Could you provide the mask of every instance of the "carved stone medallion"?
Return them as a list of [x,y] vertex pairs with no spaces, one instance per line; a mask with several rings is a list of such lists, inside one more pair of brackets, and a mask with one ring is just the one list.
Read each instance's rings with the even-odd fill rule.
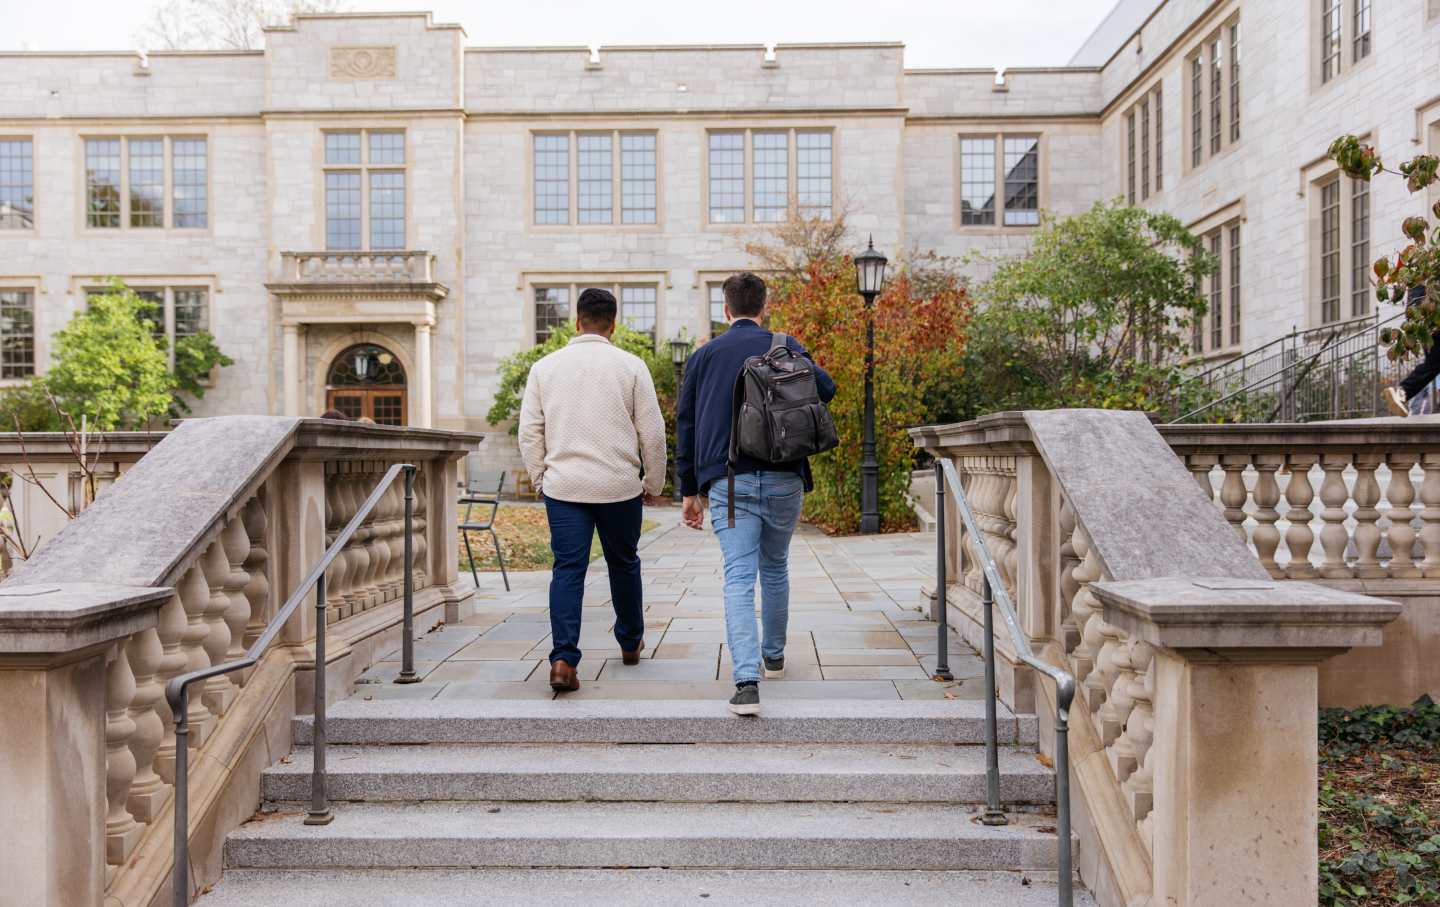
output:
[[396,46],[338,46],[331,48],[330,63],[330,77],[336,79],[396,79],[396,68],[397,50]]

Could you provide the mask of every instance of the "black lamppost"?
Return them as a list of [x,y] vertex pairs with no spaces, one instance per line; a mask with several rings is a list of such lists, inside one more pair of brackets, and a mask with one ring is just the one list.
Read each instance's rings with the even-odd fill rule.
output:
[[885,256],[874,249],[872,235],[867,249],[854,258],[858,293],[864,298],[866,319],[866,345],[864,391],[864,417],[861,474],[861,509],[860,530],[861,534],[874,534],[880,532],[880,519],[878,499],[878,466],[876,455],[873,376],[874,358],[874,299],[881,292],[887,263]]
[[[693,342],[682,334],[678,337],[672,339],[669,343],[672,362],[675,370],[676,382],[676,405],[678,410],[680,391],[682,386],[685,365],[693,349]],[[675,502],[682,502],[682,497],[677,457],[673,464],[672,471],[672,495]]]

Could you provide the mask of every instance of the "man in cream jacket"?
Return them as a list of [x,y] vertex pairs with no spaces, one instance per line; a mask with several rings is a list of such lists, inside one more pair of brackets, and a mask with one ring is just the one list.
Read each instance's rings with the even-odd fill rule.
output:
[[542,493],[550,527],[554,563],[549,593],[552,638],[550,686],[560,692],[576,690],[583,589],[593,536],[598,531],[609,574],[615,621],[614,631],[625,665],[637,664],[643,646],[644,622],[640,562],[637,552],[644,502],[663,492],[666,458],[665,425],[650,374],[643,360],[611,344],[618,311],[615,297],[604,289],[586,289],[577,300],[577,334],[567,346],[536,361],[529,373],[519,418],[519,443],[525,466],[535,488]]

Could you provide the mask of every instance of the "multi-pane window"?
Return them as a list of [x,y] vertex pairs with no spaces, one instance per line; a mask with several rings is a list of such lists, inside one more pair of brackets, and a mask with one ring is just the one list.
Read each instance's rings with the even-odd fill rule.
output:
[[745,132],[712,132],[709,136],[708,178],[709,182],[709,218],[711,223],[742,223],[745,219],[745,178],[744,174],[745,142]]
[[827,220],[833,217],[833,136],[829,130],[786,129],[782,130],[729,130],[709,132],[707,150],[708,218],[712,224],[771,223],[784,221],[792,209],[803,218]]
[[535,325],[535,342],[540,345],[547,340],[554,329],[568,323],[571,317],[571,287],[534,287]]
[[30,138],[0,138],[0,229],[20,229],[33,227],[33,144]]
[[[209,303],[209,291],[206,287],[182,286],[131,286],[131,290],[146,304],[139,315],[148,325],[158,344],[167,351],[173,366],[175,341],[210,330]],[[86,289],[86,298],[111,293],[108,287],[91,287]]]
[[1132,205],[1136,202],[1137,195],[1136,190],[1136,113],[1132,111],[1126,115],[1126,150],[1127,172],[1127,189],[1126,194],[1127,202]]
[[788,212],[789,192],[789,153],[787,132],[757,132],[752,137],[753,152],[752,179],[754,221],[759,222],[780,222],[785,220]]
[[655,336],[656,323],[657,288],[652,285],[647,286],[621,286],[619,299],[620,319],[624,325],[634,330]]
[[1342,0],[1320,0],[1321,10],[1321,46],[1320,53],[1322,82],[1327,82],[1340,72],[1341,58]]
[[610,224],[613,219],[613,169],[612,134],[581,134],[577,136],[577,162],[578,224]]
[[1210,43],[1210,154],[1216,154],[1221,150],[1222,86],[1223,87],[1221,42],[1218,38]]
[[534,216],[536,224],[569,224],[569,135],[546,135],[534,136]]
[[656,135],[652,133],[626,133],[621,135],[621,172],[622,224],[656,224],[656,188],[657,178]]
[[1350,318],[1363,317],[1369,313],[1372,292],[1369,280],[1370,268],[1370,203],[1369,182],[1364,180],[1351,179],[1350,238],[1351,261],[1350,268],[1352,277]]
[[1140,138],[1141,160],[1141,199],[1148,198],[1150,191],[1150,162],[1151,146],[1150,113],[1148,98],[1140,104]]
[[725,301],[723,289],[723,285],[719,283],[710,283],[708,287],[708,314],[710,325],[710,332],[712,337],[718,336],[728,330],[728,321],[725,316]]
[[1229,27],[1229,140],[1232,144],[1240,139],[1240,31],[1239,22],[1234,22]]
[[207,142],[204,138],[174,139],[172,145],[172,172],[173,222],[176,228],[204,228],[207,224],[208,197],[207,176]]
[[996,224],[995,201],[997,195],[1004,200],[1000,224],[1004,226],[1031,226],[1039,224],[1039,136],[998,135],[991,137],[960,137],[960,226]]
[[9,289],[0,289],[0,379],[13,379],[29,377],[35,373],[34,336],[34,306],[33,295],[29,290]]
[[[1372,32],[1372,0],[1318,0],[1318,32],[1320,39],[1319,58],[1319,75],[1321,84],[1327,83],[1342,73],[1345,68],[1357,64],[1371,55],[1373,45]],[[1348,40],[1351,50],[1349,62],[1345,61],[1343,49]]]
[[1008,137],[1004,138],[1005,165],[1004,176],[1005,198],[1004,222],[1005,226],[1030,226],[1039,224],[1039,141],[1037,137]]
[[832,134],[827,131],[797,131],[796,136],[797,206],[801,217],[812,219],[830,220],[832,216],[833,196],[833,145]]
[[1207,236],[1208,250],[1218,266],[1216,271],[1210,277],[1209,305],[1208,309],[1210,316],[1210,342],[1213,350],[1222,347],[1224,339],[1224,318],[1223,295],[1224,291],[1223,274],[1223,263],[1220,257],[1221,247],[1221,232],[1217,230]]
[[85,166],[87,201],[87,226],[100,228],[118,228],[121,224],[121,143],[119,139],[88,139],[85,143]]
[[997,142],[993,137],[977,138],[961,138],[961,225],[995,225],[996,178],[997,164],[995,148]]
[[1215,263],[1215,268],[1197,288],[1206,304],[1204,313],[1196,317],[1192,325],[1191,347],[1194,353],[1219,352],[1240,344],[1242,305],[1241,276],[1241,226],[1238,220],[1233,220],[1203,232],[1202,242]]
[[128,140],[130,223],[131,227],[164,227],[164,144],[162,139],[142,139],[132,138]]
[[1202,126],[1204,113],[1202,87],[1203,63],[1198,53],[1190,62],[1191,98],[1191,164],[1196,167],[1201,163],[1203,154],[1202,137]]
[[1163,94],[1162,87],[1157,85],[1153,92],[1154,116],[1154,190],[1158,192],[1163,190]]
[[1230,299],[1230,328],[1230,345],[1239,345],[1241,341],[1241,253],[1240,249],[1241,229],[1239,222],[1227,227],[1228,243],[1227,275]]
[[1241,124],[1240,67],[1240,26],[1237,19],[1221,27],[1195,49],[1189,59],[1190,145],[1190,166],[1198,166],[1209,156],[1213,156],[1239,141]]
[[616,223],[615,212],[618,207],[622,225],[657,224],[657,138],[654,132],[638,133],[606,131],[594,132],[536,133],[532,136],[533,194],[533,216],[535,225],[610,225]]
[[[203,138],[131,137],[108,137],[84,139],[86,226],[93,228],[203,228],[207,226],[208,206],[207,140]],[[166,199],[167,168],[170,173],[170,205]]]
[[1338,177],[1324,184],[1321,188],[1320,208],[1321,220],[1321,315],[1323,324],[1340,320],[1340,276],[1341,272],[1340,257],[1340,183]]
[[390,250],[406,248],[406,145],[404,132],[393,130],[353,130],[324,132],[324,174],[326,229],[326,248],[332,250]]

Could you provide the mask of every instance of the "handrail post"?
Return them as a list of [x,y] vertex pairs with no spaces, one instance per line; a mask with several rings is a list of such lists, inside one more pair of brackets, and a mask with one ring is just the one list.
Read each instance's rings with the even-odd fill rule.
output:
[[934,468],[936,488],[936,515],[937,555],[936,572],[937,576],[936,595],[938,618],[937,666],[931,678],[938,681],[953,681],[953,675],[948,663],[948,640],[946,586],[948,580],[946,573],[946,517],[945,490],[946,478],[941,463],[937,458]]
[[1069,770],[1070,766],[1068,743],[1068,716],[1073,697],[1073,685],[1057,683],[1057,706],[1054,743],[1055,751],[1058,865],[1059,907],[1073,907],[1073,896],[1072,837]]
[[310,811],[304,820],[305,825],[328,825],[334,817],[327,802],[325,768],[326,744],[325,732],[326,686],[326,656],[325,652],[326,600],[325,580],[322,573],[316,583],[316,619],[312,759],[312,790]]
[[421,681],[414,668],[413,599],[413,554],[412,523],[413,519],[415,466],[406,466],[404,473],[404,501],[403,578],[402,669],[395,682],[403,684],[415,683]]
[[188,702],[187,687],[181,686],[179,692],[179,702],[173,706],[173,723],[175,738],[173,858],[172,880],[173,884],[173,907],[188,907],[189,900],[188,851],[188,741],[189,731],[187,714]]
[[995,674],[995,655],[993,621],[993,594],[989,577],[983,579],[982,605],[984,622],[984,662],[986,742],[987,806],[981,822],[988,826],[1007,825],[1008,821],[1000,801],[998,754],[998,739]]

